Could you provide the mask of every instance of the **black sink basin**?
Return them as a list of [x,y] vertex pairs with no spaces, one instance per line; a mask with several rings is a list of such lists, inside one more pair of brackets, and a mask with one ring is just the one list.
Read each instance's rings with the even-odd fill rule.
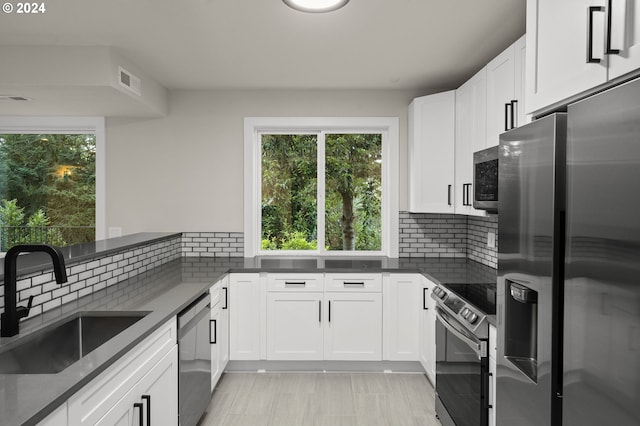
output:
[[132,325],[145,316],[149,312],[108,312],[87,311],[77,313],[63,320],[16,341],[5,348],[0,349],[0,374],[52,374],[59,373]]

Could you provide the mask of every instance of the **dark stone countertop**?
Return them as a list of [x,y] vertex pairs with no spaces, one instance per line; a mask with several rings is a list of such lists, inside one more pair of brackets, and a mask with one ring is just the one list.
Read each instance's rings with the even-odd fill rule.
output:
[[[160,326],[173,317],[204,293],[227,272],[290,272],[294,273],[325,272],[373,272],[422,273],[436,283],[471,282],[495,282],[496,273],[493,269],[466,259],[403,259],[375,258],[358,259],[348,258],[195,258],[183,257],[33,318],[21,322],[21,337],[75,312],[88,310],[129,311],[151,311],[145,317],[76,363],[59,373],[39,375],[0,374],[0,425],[35,425]],[[2,339],[0,350],[10,346],[16,338]],[[167,238],[176,234],[147,234],[157,238]],[[121,250],[124,246],[117,244],[110,246],[115,250]],[[150,242],[141,240],[138,244]]]

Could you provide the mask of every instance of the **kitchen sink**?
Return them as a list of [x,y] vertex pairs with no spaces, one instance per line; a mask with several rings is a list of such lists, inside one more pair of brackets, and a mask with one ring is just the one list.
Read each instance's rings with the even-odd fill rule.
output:
[[144,317],[148,312],[84,311],[79,312],[31,334],[10,344],[5,348],[0,348],[0,374],[54,374],[62,371],[123,331]]

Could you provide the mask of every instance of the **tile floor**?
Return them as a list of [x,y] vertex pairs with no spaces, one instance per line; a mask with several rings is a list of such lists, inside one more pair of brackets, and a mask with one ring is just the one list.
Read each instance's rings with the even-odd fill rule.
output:
[[347,373],[241,373],[233,372],[224,374],[215,390],[210,405],[198,426],[380,426],[440,426],[440,422],[435,418],[434,389],[423,374]]

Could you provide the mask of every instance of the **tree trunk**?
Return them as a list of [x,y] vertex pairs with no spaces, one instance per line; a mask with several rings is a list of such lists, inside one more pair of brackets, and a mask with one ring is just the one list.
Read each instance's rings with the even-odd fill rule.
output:
[[343,210],[341,222],[342,222],[343,244],[343,250],[348,251],[355,250],[355,232],[353,224],[354,220],[353,207],[353,195],[350,193],[341,193],[343,203]]

